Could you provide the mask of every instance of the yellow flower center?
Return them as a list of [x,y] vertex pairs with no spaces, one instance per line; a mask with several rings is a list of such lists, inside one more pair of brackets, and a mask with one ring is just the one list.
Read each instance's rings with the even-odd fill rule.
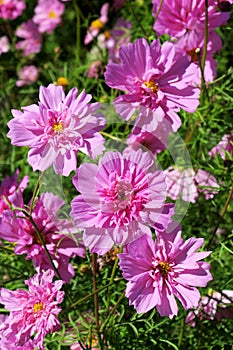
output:
[[5,0],[0,0],[0,6],[4,4]]
[[69,81],[64,77],[59,77],[57,80],[56,85],[59,86],[63,86],[64,87],[69,85]]
[[33,308],[35,313],[42,310],[43,308],[43,303],[41,302],[37,302],[39,303],[34,304]]
[[104,24],[103,23],[100,19],[97,19],[91,22],[91,28],[94,29],[99,29],[103,28]]
[[159,89],[157,84],[155,82],[151,81],[144,81],[144,85],[148,88],[154,93],[157,93]]
[[109,39],[111,34],[109,33],[111,32],[106,30],[104,33],[105,39],[108,40]]
[[55,12],[54,11],[50,11],[48,14],[48,17],[51,18],[56,18],[57,16]]
[[63,130],[63,126],[62,122],[58,122],[60,123],[54,124],[52,128],[55,133],[58,133],[62,131]]
[[158,267],[159,270],[161,275],[162,275],[163,278],[167,278],[168,273],[170,272],[171,268],[168,262],[160,262],[157,267]]

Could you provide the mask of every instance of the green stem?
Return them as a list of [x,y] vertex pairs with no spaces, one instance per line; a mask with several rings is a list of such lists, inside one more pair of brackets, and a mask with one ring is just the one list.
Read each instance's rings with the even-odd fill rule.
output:
[[38,190],[39,188],[40,182],[44,174],[44,172],[42,172],[39,177],[38,181],[37,181],[35,189],[34,189],[32,198],[30,207],[29,214],[31,216],[34,206],[37,194],[38,194]]
[[208,0],[205,0],[205,18],[204,37],[204,44],[202,58],[200,65],[201,73],[201,78],[202,82],[201,83],[202,88],[201,99],[200,97],[201,104],[203,103],[206,96],[208,97],[207,90],[204,73],[206,60],[207,53],[208,37]]
[[76,41],[75,58],[75,66],[79,66],[81,61],[80,60],[80,42],[81,32],[80,15],[84,21],[85,19],[75,0],[73,0],[74,10],[75,8],[76,20]]
[[184,333],[185,323],[185,318],[182,318],[181,321],[181,326],[179,335],[178,340],[178,348],[182,347],[181,346],[182,341]]
[[129,1],[130,7],[130,8],[135,19],[141,29],[143,34],[145,38],[148,38],[148,36],[143,26],[142,25],[140,20],[136,14],[134,10],[134,8],[132,4],[132,0]]
[[121,301],[125,296],[125,290],[121,295],[116,303],[107,317],[104,322],[102,326],[101,325],[101,330],[102,332],[108,323],[111,317],[114,313]]
[[[115,274],[119,258],[118,260],[118,257],[117,257],[114,263],[114,264],[111,275],[110,279],[110,283],[111,285],[114,279]],[[110,300],[111,298],[111,286],[109,286],[107,290],[107,315],[109,315]]]

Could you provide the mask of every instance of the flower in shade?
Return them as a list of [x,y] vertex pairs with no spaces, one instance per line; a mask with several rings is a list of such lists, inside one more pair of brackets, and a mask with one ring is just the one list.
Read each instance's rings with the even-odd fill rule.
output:
[[16,43],[16,49],[21,50],[23,50],[23,56],[27,56],[34,53],[39,53],[41,49],[42,41],[42,35],[38,30],[38,26],[31,19],[26,22],[23,23],[17,28],[16,33],[17,36],[24,39]]
[[214,176],[208,172],[201,169],[195,171],[191,168],[182,169],[171,166],[164,171],[167,187],[167,192],[168,196],[174,200],[176,200],[180,197],[185,201],[195,203],[198,197],[198,193],[203,193],[206,199],[211,199],[219,191],[219,186]]
[[196,323],[195,320],[198,319],[200,320],[205,319],[213,320],[215,317],[220,322],[222,317],[231,318],[233,317],[233,310],[226,304],[231,304],[233,301],[233,290],[224,290],[220,293],[212,290],[208,294],[208,296],[202,296],[200,300],[196,309],[189,312],[187,316],[185,321],[191,326],[195,327]]
[[191,238],[185,241],[181,237],[181,233],[178,228],[169,233],[168,232],[157,234],[157,239],[155,242],[150,236],[145,235],[133,242],[128,244],[122,254],[119,254],[119,263],[124,278],[128,281],[126,291],[126,297],[129,298],[129,303],[134,306],[138,313],[144,313],[155,307],[161,316],[168,316],[172,319],[178,312],[178,308],[175,297],[179,300],[185,309],[189,309],[197,306],[200,298],[200,294],[196,287],[205,287],[212,277],[209,271],[210,266],[207,262],[200,261],[209,255],[211,252],[195,252],[204,244],[204,239],[200,238]]
[[97,19],[91,22],[91,24],[84,39],[84,44],[86,45],[90,43],[98,34],[99,32],[104,26],[108,21],[108,15],[109,3],[105,3],[101,8],[100,13],[100,17]]
[[28,176],[24,176],[22,180],[20,182],[18,179],[19,171],[20,170],[16,169],[15,173],[12,177],[8,176],[4,178],[0,186],[0,217],[1,217],[4,210],[8,210],[10,208],[9,205],[20,206],[23,202],[22,194],[28,183]]
[[[70,258],[79,255],[85,258],[85,249],[77,231],[71,221],[64,219],[59,219],[58,212],[65,203],[59,197],[49,193],[43,193],[36,201],[31,214],[32,222],[24,213],[19,210],[14,211],[8,210],[3,211],[2,219],[0,225],[0,238],[10,242],[16,243],[15,248],[15,253],[19,255],[26,254],[26,260],[32,260],[37,271],[46,270],[51,267],[51,263],[48,258],[45,248],[46,247],[54,264],[64,281],[69,282],[74,275],[74,270],[70,262]],[[28,204],[30,208],[31,203]]]
[[42,274],[37,274],[25,282],[29,290],[22,290],[18,289],[13,291],[3,288],[0,291],[0,303],[4,305],[11,313],[3,325],[0,326],[0,330],[3,331],[3,337],[7,339],[11,344],[11,349],[18,349],[13,346],[23,346],[32,339],[33,345],[39,349],[37,350],[44,350],[44,338],[48,333],[52,333],[60,329],[60,323],[57,316],[61,311],[61,309],[58,305],[63,301],[64,293],[61,289],[64,281],[58,280],[53,282],[54,274],[53,270],[50,269]]
[[60,1],[56,0],[51,1],[49,0],[39,0],[37,5],[34,10],[35,14],[33,17],[33,21],[37,24],[38,24],[38,29],[40,33],[42,33],[46,32],[49,34],[61,23],[62,17],[65,7]]
[[40,97],[39,105],[34,104],[26,107],[22,107],[23,112],[16,110],[11,110],[14,117],[8,124],[10,129],[8,135],[13,145],[22,146],[29,146],[28,161],[34,170],[44,171],[53,165],[56,174],[61,174],[67,177],[72,170],[76,169],[77,160],[76,156],[79,150],[87,154],[93,158],[100,154],[104,149],[104,139],[98,131],[102,129],[105,124],[105,120],[101,114],[95,114],[100,107],[99,103],[89,104],[92,96],[82,91],[76,100],[78,89],[72,88],[66,97],[62,87],[51,84],[47,87],[40,87],[39,99]]
[[0,3],[0,18],[7,19],[14,19],[20,16],[25,8],[26,8],[26,5],[24,1],[22,0],[1,0]]
[[81,194],[74,198],[71,203],[72,209],[71,214],[77,227],[84,229],[84,244],[90,248],[91,252],[95,252],[101,255],[110,250],[114,243],[119,244],[125,244],[132,241],[145,233],[151,235],[148,225],[154,226],[157,230],[162,230],[166,228],[173,213],[173,204],[164,204],[166,197],[166,186],[164,177],[162,171],[156,170],[154,163],[154,157],[149,153],[142,152],[142,149],[138,151],[123,155],[118,152],[107,152],[99,161],[98,165],[88,163],[84,163],[77,169],[77,173],[73,178],[74,185]]
[[[185,34],[190,31],[197,31],[199,36],[204,37],[205,17],[205,0],[201,0],[197,2],[196,0],[172,0],[170,1],[164,1],[158,15],[158,17],[153,27],[157,34],[160,35],[167,34],[173,37],[177,38],[181,37]],[[230,16],[230,12],[220,12],[217,6],[218,4],[216,0],[208,0],[208,30],[209,32],[226,23]],[[156,14],[159,9],[160,4],[160,0],[153,0],[153,15],[156,16]]]
[[217,154],[218,154],[223,158],[221,159],[225,159],[226,157],[227,151],[233,158],[233,134],[227,134],[225,135],[224,135],[218,144],[213,148],[211,150],[209,153],[210,157],[212,157]]
[[134,44],[130,43],[121,47],[119,55],[121,64],[112,63],[108,64],[106,69],[105,76],[106,82],[110,87],[125,91],[127,93],[116,98],[114,104],[117,112],[128,121],[138,108],[138,116],[136,123],[152,124],[155,130],[159,122],[166,118],[171,124],[174,132],[180,127],[181,123],[180,119],[176,113],[182,108],[191,113],[195,111],[199,103],[199,96],[200,90],[189,85],[192,79],[193,74],[196,69],[186,56],[181,56],[176,54],[174,44],[166,41],[160,48],[160,44],[159,40],[153,41],[150,46],[145,39],[137,39]]
[[16,81],[16,85],[19,87],[32,84],[33,83],[37,81],[39,75],[39,71],[38,68],[33,65],[28,65],[21,68],[18,73],[19,80]]
[[0,56],[3,53],[5,53],[9,51],[10,49],[9,41],[7,36],[3,35],[5,36],[0,37]]
[[[204,38],[200,36],[198,32],[194,31],[190,31],[184,35],[180,38],[175,43],[176,52],[180,55],[188,55],[189,60],[195,64],[196,68],[196,74],[193,75],[193,79],[192,83],[195,85],[201,85],[201,74],[200,63],[202,59],[204,46]],[[205,82],[212,82],[216,76],[216,67],[217,63],[213,58],[214,53],[221,50],[222,45],[220,36],[215,32],[210,32],[208,36],[207,52],[206,57],[204,72]]]

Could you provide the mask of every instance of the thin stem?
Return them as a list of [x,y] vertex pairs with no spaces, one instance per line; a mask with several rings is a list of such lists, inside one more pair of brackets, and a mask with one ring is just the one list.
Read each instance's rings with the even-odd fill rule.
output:
[[136,21],[141,29],[145,37],[148,38],[148,36],[144,28],[141,23],[140,19],[138,17],[135,12],[132,4],[132,0],[129,1],[131,11],[132,11],[133,16],[134,16]]
[[[114,263],[114,264],[111,275],[110,280],[110,285],[113,282],[117,266],[119,258],[118,260],[118,257],[117,257]],[[107,316],[109,313],[110,302],[111,296],[111,287],[112,286],[108,287],[107,294]]]
[[84,21],[85,19],[75,0],[73,0],[74,10],[75,8],[76,20],[76,40],[75,57],[75,65],[78,66],[80,65],[80,55],[79,57],[80,51],[80,39],[81,35],[80,34],[81,30],[80,15]]
[[185,323],[185,318],[182,318],[181,323],[181,327],[178,340],[178,348],[182,347],[181,346],[182,341],[184,333]]
[[204,44],[202,58],[201,62],[199,62],[201,71],[201,81],[202,91],[201,98],[201,102],[202,104],[206,95],[207,95],[208,98],[204,73],[205,69],[206,58],[207,54],[208,36],[208,0],[205,0],[205,18],[204,37]]
[[221,222],[225,214],[231,199],[233,194],[233,183],[232,186],[230,190],[226,201],[223,209],[220,214],[220,216],[213,232],[212,233],[208,243],[206,247],[206,249],[209,249],[210,246],[218,229]]
[[38,181],[37,181],[35,189],[34,189],[32,198],[30,207],[29,214],[31,216],[34,206],[36,197],[37,195],[40,183],[41,180],[44,174],[44,172],[42,172],[39,177]]
[[103,131],[100,131],[100,132],[102,135],[112,139],[119,142],[122,142],[122,139],[119,138],[111,135],[112,134],[107,133]]
[[160,2],[156,13],[154,17],[155,19],[155,21],[154,24],[157,20],[162,7],[164,0],[160,0]]
[[125,290],[121,295],[116,303],[113,307],[111,311],[105,320],[102,326],[101,327],[101,331],[103,331],[107,324],[108,324],[109,320],[114,313],[120,303],[123,298],[124,296],[125,298]]

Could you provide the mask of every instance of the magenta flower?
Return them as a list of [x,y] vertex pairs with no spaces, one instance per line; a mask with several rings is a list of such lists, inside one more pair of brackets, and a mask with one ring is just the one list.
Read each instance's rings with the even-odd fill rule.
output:
[[28,287],[28,291],[18,289],[14,291],[11,291],[1,287],[0,302],[10,311],[10,315],[0,328],[3,332],[3,336],[11,342],[11,350],[15,345],[24,346],[28,341],[33,340],[33,345],[39,349],[37,350],[44,350],[44,338],[48,333],[52,333],[60,329],[60,324],[57,315],[61,312],[61,308],[57,306],[63,301],[64,293],[61,289],[64,281],[58,280],[53,283],[54,273],[51,269],[42,274],[37,274],[24,282]]
[[3,35],[5,36],[0,37],[0,56],[3,53],[5,53],[9,51],[10,49],[9,41],[7,36]]
[[9,210],[9,205],[18,206],[19,206],[23,203],[23,199],[22,194],[28,183],[28,176],[24,176],[22,180],[19,183],[18,179],[19,171],[20,170],[16,169],[15,173],[12,177],[8,176],[3,180],[0,186],[0,217],[1,217],[4,210]]
[[206,200],[211,199],[215,196],[214,195],[218,193],[220,187],[215,177],[208,172],[200,169],[196,172],[195,179],[195,181],[197,185],[197,188],[198,192],[203,193],[205,197]]
[[[157,19],[154,25],[154,29],[158,35],[168,34],[170,36],[178,38],[190,31],[197,31],[199,36],[204,37],[205,13],[205,0],[199,0],[198,2],[195,0],[172,0],[168,2],[164,1],[163,3]],[[218,9],[218,2],[215,0],[208,0],[208,31],[212,31],[218,27],[226,23],[230,16],[230,12],[220,12]],[[160,0],[153,0],[153,15],[155,16],[159,8]]]
[[195,327],[196,324],[195,319],[200,319],[198,320],[207,319],[212,320],[215,318],[220,321],[222,317],[229,317],[229,316],[233,317],[233,313],[226,305],[233,302],[233,291],[229,290],[223,290],[221,293],[211,290],[208,296],[203,296],[200,300],[196,309],[189,312],[187,316],[185,321],[191,326]]
[[166,197],[166,185],[162,171],[155,170],[154,159],[149,153],[143,153],[141,149],[128,155],[121,154],[117,152],[108,152],[99,161],[98,165],[87,163],[81,164],[73,178],[74,185],[81,194],[74,198],[71,203],[72,209],[71,214],[77,227],[84,228],[84,244],[90,248],[91,252],[96,252],[101,255],[107,252],[114,244],[125,244],[132,241],[145,233],[151,235],[148,225],[152,226],[159,230],[163,230],[168,224],[173,213],[173,204],[164,204]]
[[223,158],[221,159],[225,159],[227,152],[232,156],[233,156],[233,134],[225,134],[220,141],[209,153],[210,157],[212,157],[217,154],[218,154]]
[[40,87],[39,99],[40,97],[39,105],[34,104],[26,107],[22,107],[23,112],[16,110],[12,110],[14,119],[10,120],[8,124],[10,130],[7,135],[10,138],[13,145],[22,146],[29,146],[28,161],[34,170],[44,171],[53,165],[55,173],[67,176],[75,169],[77,164],[76,155],[80,150],[93,158],[102,153],[104,149],[104,138],[97,132],[105,126],[105,120],[102,115],[94,113],[101,107],[99,103],[89,104],[92,96],[82,91],[76,100],[78,89],[72,88],[66,97],[62,87],[51,84],[46,88]]
[[61,23],[62,17],[65,7],[60,1],[56,0],[51,1],[49,0],[39,0],[37,5],[34,10],[35,14],[33,17],[33,21],[37,24],[38,24],[38,29],[40,33],[48,32],[46,33],[50,35],[52,31]]
[[16,43],[16,49],[21,50],[23,50],[23,56],[27,56],[34,53],[39,53],[41,49],[42,41],[42,34],[38,32],[38,27],[31,19],[23,23],[17,28],[16,33],[17,36],[24,39]]
[[200,238],[191,238],[184,242],[181,236],[181,232],[172,231],[174,232],[157,234],[157,241],[154,241],[150,236],[146,235],[127,245],[124,252],[118,256],[120,260],[119,264],[125,279],[128,280],[126,291],[126,297],[129,298],[129,303],[134,306],[138,313],[144,313],[155,307],[161,316],[168,316],[172,318],[178,313],[178,309],[175,296],[186,310],[197,306],[200,298],[200,292],[194,287],[205,287],[212,277],[209,271],[211,265],[200,260],[208,256],[211,252],[195,252],[204,244],[204,239]]
[[186,56],[179,56],[176,54],[174,44],[166,42],[161,46],[158,40],[154,41],[149,45],[145,39],[138,39],[132,44],[130,43],[121,47],[119,55],[121,62],[120,64],[111,63],[107,65],[105,76],[106,82],[110,87],[125,91],[127,94],[117,97],[114,102],[116,110],[124,119],[129,120],[138,108],[138,117],[135,123],[154,125],[154,131],[157,127],[157,124],[165,118],[170,122],[174,131],[180,127],[181,123],[180,119],[176,113],[182,108],[191,113],[195,111],[199,103],[199,89],[189,86],[195,67]]
[[6,19],[10,19],[12,20],[20,16],[25,8],[26,8],[26,5],[24,1],[22,0],[1,0],[0,5],[0,18]]
[[[77,233],[77,230],[69,220],[62,220],[58,218],[58,212],[64,203],[59,197],[49,193],[43,193],[36,202],[32,212],[32,218],[40,233],[52,260],[61,276],[64,281],[69,282],[74,275],[74,270],[70,262],[70,258],[78,255],[84,257],[86,252],[81,239]],[[0,238],[10,242],[16,243],[15,249],[15,253],[19,255],[26,254],[26,260],[32,260],[37,271],[46,270],[52,266],[46,254],[46,251],[42,242],[36,231],[35,226],[26,217],[24,213],[18,211],[3,210],[2,220],[0,224]]]
[[98,34],[100,31],[108,21],[108,15],[109,3],[105,3],[101,8],[100,13],[101,16],[97,19],[91,22],[91,24],[88,30],[84,40],[84,44],[86,45],[90,43]]
[[19,80],[16,81],[16,85],[19,87],[32,84],[33,83],[37,81],[39,75],[39,71],[38,68],[33,65],[26,65],[19,70],[18,74]]

